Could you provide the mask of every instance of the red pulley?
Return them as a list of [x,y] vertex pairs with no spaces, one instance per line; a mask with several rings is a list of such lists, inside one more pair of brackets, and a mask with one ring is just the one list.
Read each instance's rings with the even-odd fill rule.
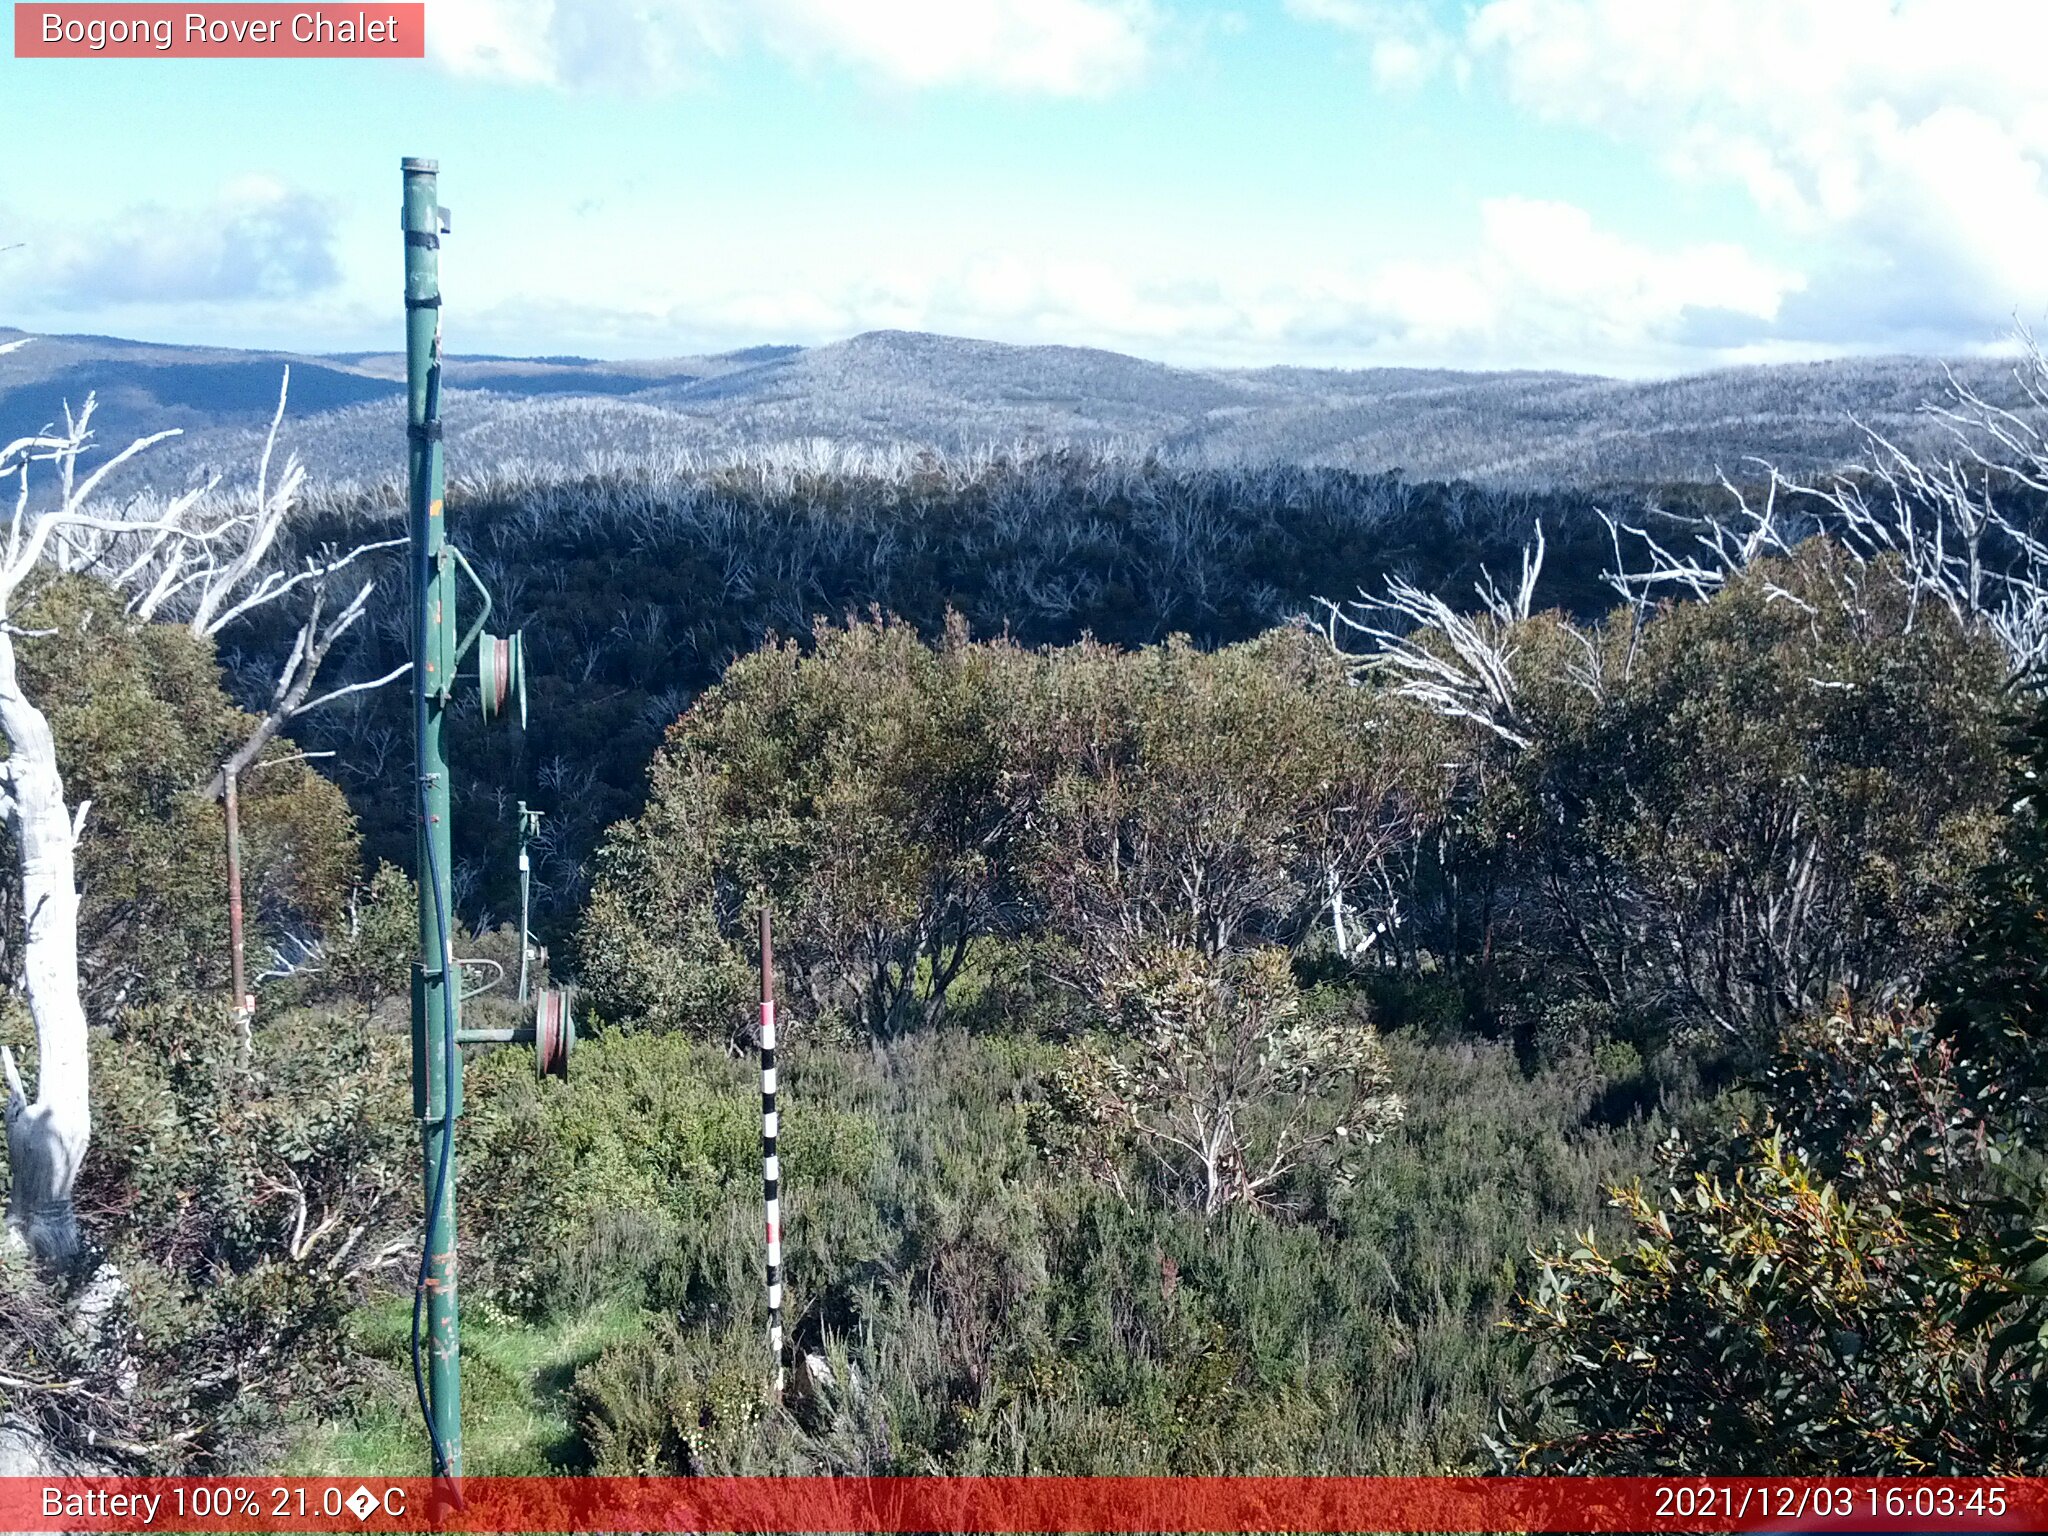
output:
[[484,719],[490,722],[502,717],[516,704],[521,726],[526,724],[526,696],[522,633],[516,632],[506,637],[485,633],[479,636],[477,644],[477,664],[479,691]]
[[571,989],[550,987],[541,989],[536,998],[535,1039],[536,1066],[539,1075],[566,1079],[575,1041]]

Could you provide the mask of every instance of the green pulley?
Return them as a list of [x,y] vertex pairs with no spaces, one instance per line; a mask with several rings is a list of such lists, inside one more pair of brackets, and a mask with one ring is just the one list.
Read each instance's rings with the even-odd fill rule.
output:
[[481,634],[477,646],[478,679],[483,715],[487,723],[506,714],[516,696],[519,723],[522,731],[528,723],[523,641],[523,631],[508,636]]

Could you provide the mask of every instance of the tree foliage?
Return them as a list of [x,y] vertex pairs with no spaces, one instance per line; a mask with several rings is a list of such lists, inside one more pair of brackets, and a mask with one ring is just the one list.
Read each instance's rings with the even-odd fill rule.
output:
[[1766,1048],[1794,1018],[1822,1007],[1837,989],[1872,999],[1913,995],[1956,935],[1969,874],[1991,850],[2003,765],[2002,661],[1994,644],[1968,636],[1949,613],[1890,583],[1863,580],[1834,544],[1815,538],[1786,559],[1757,562],[1703,602],[1672,602],[1647,616],[1622,608],[1596,629],[1563,633],[1558,620],[1534,620],[1524,641],[1523,752],[1475,739],[1474,746],[1505,757],[1497,834],[1511,846],[1503,879],[1531,899],[1504,913],[1511,947],[1529,968],[1567,962],[1601,1001],[1663,1020],[1711,1026]]
[[[134,622],[114,590],[84,577],[64,576],[44,581],[17,610],[17,622],[32,632],[18,646],[24,682],[52,703],[49,713],[61,770],[75,802],[89,802],[78,847],[82,984],[89,1018],[111,1024],[124,1008],[154,1005],[182,993],[226,988],[229,969],[223,812],[200,792],[228,750],[244,738],[252,722],[225,697],[211,645],[177,625]],[[359,869],[354,819],[338,788],[300,760],[250,773],[242,794],[244,880],[253,949],[319,934],[340,918]],[[0,894],[6,944],[19,932],[19,913],[7,914]]]
[[900,625],[878,622],[819,630],[809,657],[790,644],[768,648],[738,663],[673,729],[653,769],[649,809],[608,842],[578,952],[592,1002],[608,1018],[720,1033],[732,1031],[749,961],[741,943],[753,904],[765,899],[777,913],[778,955],[792,1018],[835,1018],[878,1038],[936,1019],[973,941],[997,927],[1007,901],[1006,812],[997,794],[999,717],[1007,692],[999,676],[1015,659],[1006,647],[972,645],[958,628],[935,650]]
[[1620,1473],[1684,1470],[2036,1473],[2048,1464],[2048,1355],[2041,1346],[2048,1299],[2048,1203],[2035,1136],[2041,1092],[2038,887],[2045,856],[2035,796],[2046,738],[2037,707],[2021,739],[2022,757],[1999,850],[1976,879],[1950,894],[1967,912],[1932,989],[1938,1008],[1837,1008],[1794,1025],[1755,1088],[1761,1111],[1725,1138],[1667,1146],[1661,1193],[1634,1184],[1611,1192],[1636,1233],[1632,1244],[1603,1246],[1590,1235],[1545,1257],[1513,1323],[1548,1359],[1552,1372],[1532,1411],[1510,1420],[1497,1451],[1515,1466]]
[[1511,1323],[1552,1362],[1538,1414],[1512,1423],[1500,1452],[1517,1468],[1627,1475],[1711,1470],[1785,1474],[2007,1474],[2040,1469],[2048,1444],[2023,1384],[1998,1371],[1965,1306],[1984,1278],[1970,1253],[1983,1221],[1966,1203],[1985,1178],[1976,1120],[1923,1012],[1839,1012],[1796,1030],[1760,1088],[1770,1109],[1723,1141],[1667,1144],[1657,1190],[1636,1182],[1610,1192],[1634,1236],[1604,1245],[1589,1232],[1544,1258]]
[[[363,1012],[347,1019],[268,1005],[246,1045],[229,1019],[224,834],[220,808],[202,793],[207,778],[250,723],[226,698],[210,645],[180,626],[134,622],[113,590],[79,575],[43,580],[18,609],[20,670],[45,699],[66,786],[85,808],[78,843],[81,971],[92,1034],[95,1138],[76,1190],[82,1230],[98,1263],[82,1276],[37,1277],[1,1264],[14,1375],[3,1408],[39,1425],[53,1444],[158,1469],[204,1462],[274,1437],[281,1413],[305,1412],[354,1371],[342,1325],[367,1283],[403,1258],[417,1198],[402,1039],[373,1029]],[[245,873],[256,942],[335,941],[337,955],[364,949],[350,920],[359,849],[342,794],[301,761],[253,773],[243,799]],[[15,1005],[0,1013],[0,1037],[20,1047],[26,1023]]]
[[1072,1050],[1049,1106],[1053,1151],[1122,1189],[1125,1178],[1118,1143],[1134,1144],[1158,1167],[1165,1187],[1211,1217],[1236,1204],[1259,1210],[1285,1204],[1293,1178],[1311,1163],[1326,1163],[1349,1176],[1356,1155],[1382,1140],[1404,1113],[1380,1040],[1358,1006],[1334,1006],[1324,997],[1306,1005],[1284,950],[1274,947],[1236,951],[1220,959],[1162,945],[1111,982],[1108,1001],[1118,1040],[1085,1039]]
[[[1553,530],[1551,600],[1580,615],[1602,610],[1606,534],[1583,491],[1530,494],[1289,465],[1208,469],[1079,450],[895,458],[765,453],[673,473],[531,477],[478,470],[451,487],[449,509],[470,531],[465,549],[526,636],[533,709],[527,732],[507,735],[461,710],[450,723],[458,878],[470,922],[513,902],[511,801],[524,798],[551,816],[535,863],[537,912],[551,940],[577,925],[607,830],[646,807],[648,762],[679,715],[735,663],[775,639],[807,641],[819,616],[841,623],[876,606],[935,643],[958,612],[977,636],[1007,634],[1025,647],[1070,646],[1086,637],[1131,650],[1181,633],[1205,650],[1252,640],[1313,606],[1316,596],[1376,584],[1390,572],[1461,590],[1488,560],[1510,559],[1533,514]],[[333,768],[356,804],[372,859],[403,863],[413,857],[403,690],[344,699],[290,727],[302,744],[340,753]],[[260,706],[296,636],[287,614],[254,614],[225,652],[243,701]],[[343,636],[325,670],[337,681],[380,676],[406,659],[404,616],[387,608]],[[329,498],[325,515],[299,528],[294,552],[388,536],[401,518],[399,501]],[[396,577],[395,562],[363,568]]]
[[1390,860],[1418,841],[1440,813],[1448,783],[1436,757],[1434,722],[1347,684],[1341,670],[1310,635],[1284,631],[1206,655],[1180,640],[1132,654],[1087,644],[1046,654],[1017,705],[1009,781],[1027,832],[1023,859],[1038,921],[1075,946],[1084,986],[1129,968],[1139,949],[1173,943],[1212,958],[1266,944],[1297,945],[1327,909],[1388,916]]

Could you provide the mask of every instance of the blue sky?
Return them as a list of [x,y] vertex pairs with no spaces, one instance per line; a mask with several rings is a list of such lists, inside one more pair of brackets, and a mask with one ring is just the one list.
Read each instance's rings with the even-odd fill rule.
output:
[[317,350],[389,348],[397,338],[396,166],[401,154],[437,155],[457,225],[444,253],[449,343],[459,350],[658,357],[775,341],[817,343],[884,326],[1097,346],[1188,364],[1540,366],[1655,375],[1737,362],[1891,351],[1980,352],[2048,312],[2048,6],[2022,0],[1275,0],[1230,5],[1134,0],[428,0],[429,58],[422,62],[1,60],[0,267],[0,324],[184,342]]

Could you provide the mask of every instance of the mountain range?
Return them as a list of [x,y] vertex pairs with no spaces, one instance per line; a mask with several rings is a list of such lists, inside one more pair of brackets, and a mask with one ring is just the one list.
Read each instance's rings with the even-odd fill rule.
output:
[[[1957,379],[2001,401],[2018,396],[2009,362],[1896,357],[1735,368],[1652,382],[1543,371],[1469,372],[1419,368],[1235,370],[1176,367],[1098,349],[1007,344],[888,330],[816,347],[762,346],[713,355],[630,362],[572,357],[450,356],[443,404],[452,475],[488,470],[574,476],[650,459],[739,455],[771,445],[822,439],[843,448],[929,448],[944,454],[1025,445],[1114,446],[1210,466],[1288,461],[1527,488],[1710,479],[1759,458],[1800,473],[1829,469],[1857,456],[1867,427],[1910,445],[1936,442],[1942,429],[1921,409]],[[148,479],[166,489],[218,471],[233,480],[253,464],[287,364],[292,372],[285,442],[305,459],[316,485],[385,484],[402,471],[402,353],[298,354],[155,344],[90,335],[41,335],[0,360],[0,441],[38,430],[94,394],[101,445],[172,426],[182,434],[148,456]],[[26,335],[0,327],[0,343]]]

